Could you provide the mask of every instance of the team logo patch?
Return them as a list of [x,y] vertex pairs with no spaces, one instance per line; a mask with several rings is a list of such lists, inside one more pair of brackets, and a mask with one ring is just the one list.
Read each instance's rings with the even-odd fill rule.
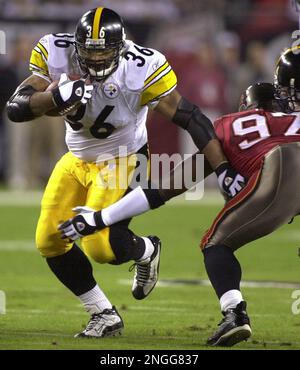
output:
[[77,222],[76,225],[77,228],[79,232],[83,230],[84,230],[85,226],[85,224],[81,222]]
[[112,83],[107,83],[103,85],[103,91],[106,97],[112,99],[116,98],[119,94],[119,88],[116,84]]
[[226,177],[224,181],[225,185],[228,186],[231,184],[232,180],[232,178],[230,177]]
[[83,92],[83,89],[80,87],[75,90],[75,94],[78,96],[81,96]]

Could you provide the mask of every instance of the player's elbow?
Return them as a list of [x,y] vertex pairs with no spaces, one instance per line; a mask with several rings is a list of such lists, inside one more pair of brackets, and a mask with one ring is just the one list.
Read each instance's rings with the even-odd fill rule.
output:
[[202,113],[198,107],[191,103],[186,99],[182,97],[177,107],[176,113],[173,118],[173,122],[184,129],[188,131],[197,147],[202,153],[202,151],[211,139],[216,139],[216,135],[214,131],[213,125],[207,116]]
[[33,113],[30,107],[30,98],[36,91],[32,86],[27,85],[20,88],[19,87],[16,91],[7,102],[6,107],[7,115],[10,120],[14,122],[24,122],[33,120],[36,116]]
[[12,102],[7,102],[6,107],[7,117],[8,115],[9,120],[13,121],[14,122],[25,122],[26,120],[26,119],[22,111],[18,105],[16,103]]

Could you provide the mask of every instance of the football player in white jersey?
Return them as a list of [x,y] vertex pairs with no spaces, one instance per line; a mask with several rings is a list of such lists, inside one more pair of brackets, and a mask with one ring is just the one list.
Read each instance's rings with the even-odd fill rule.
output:
[[[131,190],[130,183],[138,164],[137,153],[147,154],[147,134],[145,124],[149,107],[154,109],[190,133],[200,152],[204,154],[212,167],[220,176],[222,189],[229,193],[228,180],[245,182],[228,164],[209,119],[194,105],[181,96],[176,89],[177,80],[174,72],[164,56],[156,50],[142,47],[126,39],[123,22],[119,15],[110,9],[100,7],[86,12],[78,22],[75,34],[54,34],[44,36],[33,49],[30,61],[31,76],[22,83],[7,103],[7,112],[10,119],[16,122],[24,122],[46,114],[59,114],[64,116],[66,127],[66,141],[69,151],[59,160],[52,173],[44,193],[36,235],[37,247],[58,279],[77,296],[91,317],[86,329],[76,335],[80,337],[103,337],[120,333],[124,326],[121,318],[93,277],[92,268],[87,255],[100,263],[120,264],[132,260],[136,263],[132,294],[137,299],[142,299],[149,295],[157,282],[161,242],[156,236],[140,237],[128,229],[130,219],[105,228],[82,239],[83,252],[70,238],[61,238],[56,226],[61,222],[72,218],[80,205],[99,210],[113,204]],[[112,177],[116,177],[116,186],[106,186]],[[126,148],[125,158],[119,152],[120,147]],[[79,222],[79,229],[85,226]],[[108,158],[113,158],[113,166]],[[120,179],[124,186],[119,187]]]

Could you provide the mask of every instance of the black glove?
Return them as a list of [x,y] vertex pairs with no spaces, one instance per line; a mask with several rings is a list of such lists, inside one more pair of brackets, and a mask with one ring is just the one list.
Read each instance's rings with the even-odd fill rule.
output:
[[221,192],[225,195],[225,199],[227,198],[231,199],[232,198],[239,193],[246,184],[247,181],[245,177],[238,173],[228,162],[224,162],[215,170],[218,180],[219,185]]

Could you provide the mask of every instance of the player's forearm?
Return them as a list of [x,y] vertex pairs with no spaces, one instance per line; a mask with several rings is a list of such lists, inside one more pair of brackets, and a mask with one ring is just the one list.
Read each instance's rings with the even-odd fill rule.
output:
[[205,147],[202,152],[205,156],[205,157],[208,161],[212,169],[214,170],[218,167],[223,163],[228,161],[223,151],[220,141],[217,139],[212,139]]
[[53,107],[53,103],[51,97],[51,92],[45,92],[45,91],[49,85],[49,81],[39,76],[33,74],[24,80],[14,93],[9,99],[7,103],[7,112],[8,116],[12,121],[17,122],[23,122],[32,120],[41,115],[52,107]]
[[19,87],[7,102],[7,114],[10,120],[14,122],[23,122],[30,121],[42,115],[50,109],[54,107],[54,105],[51,92],[39,92],[31,85],[24,84]]
[[[161,197],[165,202],[169,200],[186,192],[189,188],[185,186],[184,178],[183,173],[185,176],[189,176],[189,180],[194,180],[187,182],[191,184],[194,182],[196,185],[202,181],[212,173],[214,172],[208,160],[204,156],[203,166],[203,172],[199,166],[199,162],[197,161],[197,157],[201,152],[197,152],[180,163],[170,171],[169,180],[167,175],[162,180],[162,186],[158,190]],[[164,184],[168,184],[169,181],[170,186],[164,186]],[[175,184],[180,184],[180,186],[175,186]]]
[[59,114],[63,115],[68,113],[75,108],[78,103],[85,104],[92,96],[93,85],[92,85],[81,79],[75,80],[69,80],[67,75],[64,72],[61,76],[57,86],[50,91],[45,91],[49,84],[49,82],[41,78],[38,78],[34,75],[25,80],[18,88],[9,100],[7,104],[7,113],[9,118],[15,122],[23,122],[32,120],[44,114],[53,108],[57,108]]
[[[197,152],[176,166],[169,175],[163,178],[159,189],[153,188],[147,189],[143,189],[140,187],[134,188],[131,192],[114,204],[100,211],[95,213],[95,220],[98,228],[101,228],[112,225],[125,219],[128,219],[164,205],[165,202],[181,194],[188,190],[183,181],[183,174],[187,168],[191,171],[189,175],[195,179],[197,183],[203,180],[213,172],[213,171],[209,163],[205,158],[204,163],[204,171],[199,171],[197,157],[201,153]],[[180,183],[177,181],[181,181],[181,185],[178,190],[174,185]],[[163,188],[166,183],[170,185],[168,188]]]
[[30,101],[30,108],[34,116],[37,117],[44,115],[46,112],[53,108],[55,108],[55,105],[53,101],[53,96],[51,92],[50,91],[48,92],[37,92],[32,95]]

